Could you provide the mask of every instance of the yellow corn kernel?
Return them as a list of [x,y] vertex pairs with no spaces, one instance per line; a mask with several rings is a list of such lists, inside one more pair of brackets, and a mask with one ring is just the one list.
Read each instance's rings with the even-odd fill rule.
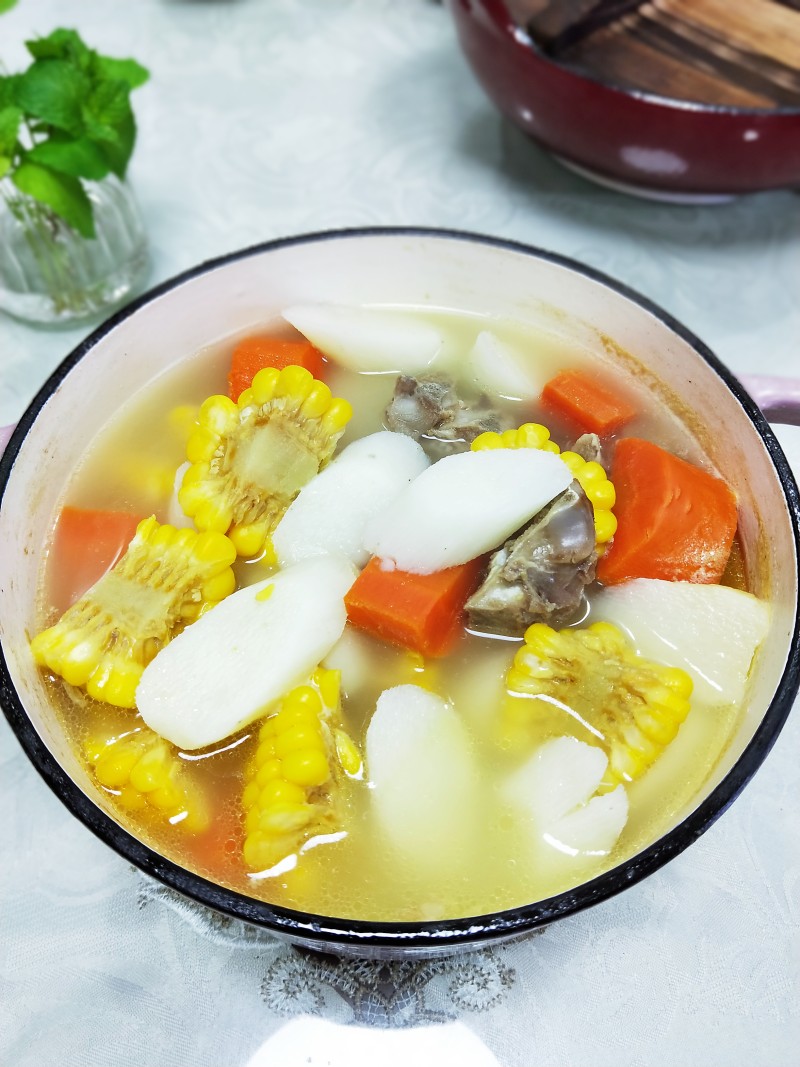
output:
[[260,590],[256,595],[255,599],[260,602],[264,602],[270,599],[274,592],[275,587],[274,584],[269,584]]
[[330,769],[324,752],[316,748],[293,750],[282,758],[282,772],[287,781],[302,786],[308,787],[319,786],[327,782],[330,777]]
[[596,509],[603,509],[612,510],[616,503],[616,494],[614,485],[610,480],[606,479],[590,486],[590,490],[591,494],[590,498]]
[[363,768],[363,762],[359,750],[348,734],[343,729],[335,729],[334,736],[337,757],[342,768],[348,776],[355,778],[361,775]]
[[[171,781],[167,780],[162,784],[157,786],[151,790],[147,791],[147,802],[154,807],[160,810],[167,812],[172,811],[179,815],[183,807],[181,804],[182,798],[180,790]],[[178,809],[176,813],[174,809]]]
[[239,556],[246,557],[255,557],[263,550],[267,533],[267,524],[263,522],[255,522],[234,527],[230,532],[230,538]]
[[314,384],[306,397],[300,410],[301,416],[310,419],[319,419],[328,409],[332,400],[332,395],[327,385],[320,381],[315,380]]
[[586,461],[581,456],[574,452],[570,451],[562,451],[560,454],[562,461],[565,462],[569,469],[574,474],[584,466]]
[[267,738],[258,745],[255,757],[255,765],[258,770],[268,761],[275,758],[275,743],[274,738]]
[[264,368],[256,373],[249,391],[251,396],[245,398],[244,405],[240,395],[239,402],[240,409],[250,403],[261,406],[270,402],[275,395],[281,371],[275,368]]
[[160,524],[152,517],[140,522],[127,550],[115,566],[62,615],[59,621],[33,638],[30,648],[36,662],[64,679],[69,684],[85,688],[90,697],[121,707],[134,707],[136,689],[143,670],[157,652],[201,612],[231,593],[236,585],[231,567],[237,553],[228,538],[218,533],[202,533]]
[[202,587],[202,597],[204,601],[217,602],[221,601],[235,591],[236,587],[236,581],[234,573],[230,568],[226,568],[224,571],[208,580]]
[[238,409],[237,404],[225,395],[212,395],[203,402],[198,413],[198,425],[219,435],[229,432],[235,424],[238,416]]
[[474,438],[471,444],[471,450],[475,451],[504,448],[499,434],[492,431],[486,431]]
[[175,473],[174,467],[157,460],[140,455],[123,455],[119,457],[116,467],[116,476],[120,484],[125,484],[135,490],[141,500],[147,501],[147,507],[159,507],[163,501],[170,496],[173,488]]
[[155,815],[181,826],[186,831],[203,831],[209,824],[210,820],[205,798],[192,781],[185,775],[181,760],[171,745],[145,726],[120,736],[107,738],[101,747],[94,738],[85,746],[84,752],[99,784],[115,793],[120,804],[129,810],[150,810]]
[[190,435],[186,444],[186,457],[192,464],[210,461],[218,448],[219,436],[207,427],[197,426]]
[[348,401],[342,398],[338,398],[333,400],[325,413],[322,417],[323,424],[330,434],[339,434],[343,432],[352,417],[352,407]]
[[305,828],[313,820],[315,813],[314,806],[301,803],[282,802],[262,811],[258,826],[261,831],[276,834],[289,834]]
[[222,500],[216,499],[204,499],[196,508],[192,517],[199,528],[205,531],[211,531],[223,534],[227,532],[231,526],[233,513],[232,508]]
[[273,726],[276,745],[278,737],[296,729],[306,729],[314,731],[319,731],[319,711],[315,711],[310,705],[299,704],[291,707],[283,706],[279,712],[269,721]]
[[247,833],[243,847],[243,857],[246,864],[249,868],[256,870],[268,869],[272,865],[273,847],[272,837],[255,831]]
[[186,442],[189,436],[195,427],[198,413],[197,407],[193,405],[186,404],[179,405],[171,409],[167,417],[168,425],[178,439],[182,442]]
[[323,702],[321,696],[312,686],[306,685],[294,688],[282,702],[282,711],[290,711],[308,709],[317,717],[323,710]]
[[277,736],[275,744],[277,758],[284,758],[290,753],[307,749],[313,749],[324,750],[325,741],[318,727],[306,728],[301,726],[291,728]]
[[298,408],[303,403],[311,391],[315,380],[312,374],[304,367],[297,365],[289,365],[281,370],[275,388],[275,395],[284,398]]
[[129,811],[141,811],[147,808],[147,801],[145,797],[127,785],[121,788],[116,798],[116,802]]
[[550,432],[548,428],[541,424],[535,423],[526,423],[519,427],[517,431],[517,442],[515,447],[537,448],[540,449],[550,440]]
[[134,789],[142,793],[147,793],[164,786],[167,780],[169,753],[166,741],[162,745],[154,745],[143,755],[131,772],[129,780]]
[[261,742],[269,739],[274,739],[275,729],[275,716],[265,719],[259,729],[259,738]]
[[268,781],[262,788],[259,798],[259,804],[262,810],[280,802],[296,804],[304,803],[306,798],[305,790],[299,785],[281,778],[275,778]]
[[502,732],[516,740],[527,735],[528,744],[569,727],[588,742],[604,746],[610,762],[602,786],[610,790],[621,782],[628,782],[643,774],[673,738],[690,710],[691,676],[678,668],[670,667],[642,658],[615,625],[600,621],[584,629],[555,630],[540,622],[529,627],[506,678],[507,695],[502,712]]
[[283,762],[275,756],[266,760],[258,769],[255,779],[255,781],[261,789],[269,782],[283,777]]
[[323,704],[328,708],[337,709],[341,698],[341,672],[337,670],[320,668],[314,672],[313,679],[319,690],[319,695]]
[[99,783],[109,789],[120,789],[128,782],[131,771],[138,761],[141,755],[141,751],[138,746],[132,746],[124,747],[111,745],[101,753],[95,763],[95,775]]
[[617,520],[613,513],[609,510],[601,510],[595,512],[595,530],[597,543],[602,546],[612,539],[617,530]]

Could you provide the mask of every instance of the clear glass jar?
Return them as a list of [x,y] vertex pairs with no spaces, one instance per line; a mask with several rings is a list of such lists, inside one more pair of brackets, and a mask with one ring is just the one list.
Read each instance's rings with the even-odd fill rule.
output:
[[96,236],[91,239],[84,238],[39,202],[21,192],[6,178],[0,184],[0,309],[20,319],[45,325],[70,325],[92,318],[122,302],[143,281],[148,265],[147,243],[139,210],[129,186],[111,174],[99,182],[85,182],[84,187],[93,205]]

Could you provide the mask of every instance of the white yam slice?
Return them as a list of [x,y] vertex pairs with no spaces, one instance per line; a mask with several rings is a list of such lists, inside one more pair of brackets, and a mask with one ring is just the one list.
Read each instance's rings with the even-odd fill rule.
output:
[[343,555],[362,568],[367,562],[370,555],[363,546],[364,529],[369,520],[392,502],[402,490],[430,464],[420,445],[406,435],[385,431],[370,435],[351,444],[327,467],[304,487],[286,512],[273,534],[273,543],[279,562],[283,566],[308,558],[333,552]]
[[343,634],[322,661],[322,666],[329,670],[336,670],[340,672],[342,691],[348,696],[358,693],[368,685],[375,671],[375,666],[369,645],[370,640],[364,634],[350,626],[346,626]]
[[683,668],[691,675],[694,683],[693,701],[710,704],[735,704],[741,702],[755,652],[767,633],[770,621],[770,606],[751,594],[730,587],[639,578],[606,588],[592,600],[591,620],[606,620],[626,630],[640,654],[650,659]]
[[392,845],[424,866],[445,861],[444,857],[462,849],[475,823],[476,770],[469,738],[453,706],[438,696],[415,685],[402,685],[382,692],[366,734],[366,757],[373,811]]
[[288,690],[304,681],[340,638],[347,620],[343,599],[357,573],[347,559],[329,556],[301,562],[259,583],[232,594],[200,618],[164,647],[144,670],[137,691],[137,707],[146,725],[181,748],[193,750],[218,742],[247,726]]
[[482,331],[477,337],[469,356],[469,364],[473,377],[483,389],[508,399],[521,400],[534,400],[538,398],[547,379],[546,375],[537,374],[530,360],[526,360],[525,355],[501,341],[490,331]]
[[500,449],[467,452],[445,457],[422,473],[386,508],[367,524],[364,544],[369,551],[402,570],[425,574],[466,562],[497,547],[568,487],[573,476],[563,461],[554,454],[531,449]]
[[289,307],[283,313],[283,317],[326,355],[341,365],[357,372],[384,372],[415,374],[427,369],[439,353],[443,344],[442,334],[433,326],[406,312],[340,305],[308,304]]
[[570,737],[559,737],[543,743],[524,764],[506,782],[503,792],[506,800],[531,822],[535,834],[551,846],[571,854],[605,854],[612,849],[627,820],[628,802],[624,786],[618,786],[613,792],[600,796],[594,795],[604,775],[608,760],[606,754],[599,748]]
[[594,797],[556,822],[550,825],[545,833],[545,840],[561,850],[576,854],[589,854],[604,855],[611,851],[624,828],[628,815],[628,800],[624,786],[620,785],[610,793]]

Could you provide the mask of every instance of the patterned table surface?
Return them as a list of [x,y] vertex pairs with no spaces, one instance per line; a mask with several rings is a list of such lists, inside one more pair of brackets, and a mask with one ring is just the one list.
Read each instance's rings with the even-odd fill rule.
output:
[[[31,767],[3,720],[0,724],[0,1062],[7,1066],[222,1067],[387,1063],[630,1067],[787,1067],[797,1063],[800,1044],[800,717],[795,713],[753,782],[729,812],[688,852],[624,895],[515,946],[443,963],[388,965],[346,963],[300,953],[252,930],[220,921],[145,880],[68,815]],[[66,23],[111,55],[133,54],[151,67],[152,80],[135,98],[141,131],[131,173],[152,242],[154,283],[202,260],[279,235],[345,226],[411,224],[469,229],[524,241],[576,257],[619,278],[655,300],[701,336],[738,373],[800,374],[800,196],[782,191],[703,209],[642,202],[587,184],[501,122],[469,75],[444,8],[427,0],[89,0],[66,7],[55,0],[22,0],[0,20],[0,55],[10,70],[22,64],[24,39]],[[38,331],[0,316],[0,425],[17,419],[42,380],[87,331]],[[800,471],[800,430],[779,432],[796,471]]]

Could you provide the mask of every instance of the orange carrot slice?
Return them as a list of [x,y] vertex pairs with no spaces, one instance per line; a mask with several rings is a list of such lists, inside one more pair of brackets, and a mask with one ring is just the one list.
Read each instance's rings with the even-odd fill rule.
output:
[[545,406],[583,431],[604,435],[613,434],[636,416],[637,410],[630,402],[593,374],[578,370],[570,370],[559,374],[544,386],[541,399]]
[[135,532],[141,517],[126,512],[88,509],[65,506],[61,510],[55,530],[50,568],[52,576],[51,600],[61,613],[74,603],[117,562],[124,553]]
[[397,570],[382,570],[379,558],[373,557],[344,597],[349,621],[357,627],[384,641],[413,650],[424,656],[438,657],[446,654],[451,648],[460,629],[461,615],[465,602],[476,586],[483,567],[483,557],[460,565],[424,575]]
[[720,582],[730,554],[737,525],[737,507],[734,494],[724,481],[645,440],[627,438],[617,442],[612,463],[612,475],[617,497],[615,508],[618,528],[610,547],[599,563],[597,576],[605,585],[639,577],[710,584]]
[[232,353],[230,371],[228,376],[229,394],[232,400],[236,401],[241,393],[252,384],[253,377],[259,370],[270,367],[280,370],[290,365],[304,366],[317,380],[322,378],[325,364],[321,352],[307,341],[293,341],[262,335],[255,335],[244,339],[237,344]]

